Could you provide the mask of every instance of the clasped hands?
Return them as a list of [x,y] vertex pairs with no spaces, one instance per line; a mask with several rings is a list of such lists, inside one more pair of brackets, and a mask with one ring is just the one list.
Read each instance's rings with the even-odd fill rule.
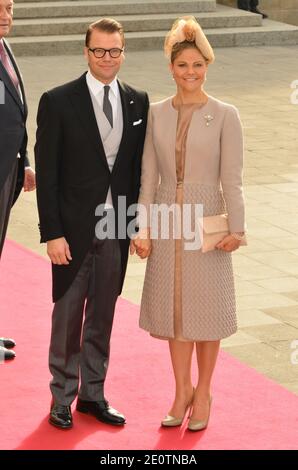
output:
[[140,229],[137,235],[131,240],[130,245],[130,253],[132,256],[135,252],[141,259],[144,259],[150,256],[151,251],[152,247],[152,243],[150,237],[150,233],[149,229],[145,228],[147,229]]

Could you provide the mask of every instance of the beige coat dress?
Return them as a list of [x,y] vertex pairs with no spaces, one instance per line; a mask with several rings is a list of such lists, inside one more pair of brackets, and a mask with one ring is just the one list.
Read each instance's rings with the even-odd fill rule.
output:
[[[187,204],[192,207],[196,204],[202,204],[204,217],[228,212],[230,232],[245,232],[244,200],[242,187],[243,149],[242,128],[237,109],[233,106],[209,96],[206,104],[181,105],[177,108],[173,107],[172,97],[151,105],[143,158],[141,187],[139,203],[146,207],[149,214],[152,204],[178,205]],[[170,224],[169,237],[161,238],[161,228],[152,240],[152,251],[147,263],[141,306],[140,327],[157,337],[196,341],[217,340],[235,333],[237,328],[234,281],[231,254],[220,250],[202,253],[201,249],[185,249],[184,237],[178,239],[174,234],[173,224]],[[148,226],[150,220],[140,216],[140,226]],[[193,211],[191,217],[191,226],[194,230],[196,218]],[[181,229],[184,222],[178,222]]]

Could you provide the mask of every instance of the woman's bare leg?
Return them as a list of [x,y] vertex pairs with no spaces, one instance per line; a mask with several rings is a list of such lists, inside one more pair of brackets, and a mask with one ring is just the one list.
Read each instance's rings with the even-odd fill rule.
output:
[[193,394],[193,387],[191,379],[191,363],[194,346],[194,342],[187,342],[175,340],[169,340],[169,345],[176,386],[175,397],[172,407],[168,414],[175,417],[180,418],[184,416],[187,405],[191,401]]
[[209,413],[211,391],[211,382],[219,351],[220,341],[210,341],[196,342],[197,357],[199,374],[198,379],[198,383],[196,388],[193,406],[192,419],[199,420],[207,420]]

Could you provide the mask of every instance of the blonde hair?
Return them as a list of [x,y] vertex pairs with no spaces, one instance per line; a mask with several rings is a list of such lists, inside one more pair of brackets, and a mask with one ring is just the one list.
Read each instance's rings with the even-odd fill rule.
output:
[[165,40],[164,49],[166,57],[173,63],[176,58],[182,50],[189,48],[196,48],[203,56],[208,64],[213,63],[215,59],[213,50],[201,27],[193,16],[188,16],[177,19],[174,23],[171,29],[166,36]]

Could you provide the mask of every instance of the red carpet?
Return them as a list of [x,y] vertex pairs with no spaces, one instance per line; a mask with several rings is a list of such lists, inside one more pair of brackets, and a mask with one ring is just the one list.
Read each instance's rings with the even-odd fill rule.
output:
[[167,346],[166,342],[155,340],[138,328],[138,307],[122,299],[118,301],[112,344],[112,352],[106,390],[106,395],[113,406],[126,414],[128,423],[124,429],[115,429],[97,422],[93,418],[74,412],[74,428],[70,431],[60,431],[48,425],[47,420],[50,398],[48,386],[49,376],[47,365],[47,354],[50,331],[51,306],[50,297],[50,267],[47,261],[12,242],[7,242],[1,262],[0,286],[1,336],[12,336],[17,342],[17,359],[0,365],[1,386],[0,391],[0,449],[146,449],[298,449],[298,397],[222,352],[216,370],[213,391],[212,411],[208,429],[200,433],[190,433],[185,428],[163,429],[159,427],[160,420],[167,411],[173,395],[173,383]]

